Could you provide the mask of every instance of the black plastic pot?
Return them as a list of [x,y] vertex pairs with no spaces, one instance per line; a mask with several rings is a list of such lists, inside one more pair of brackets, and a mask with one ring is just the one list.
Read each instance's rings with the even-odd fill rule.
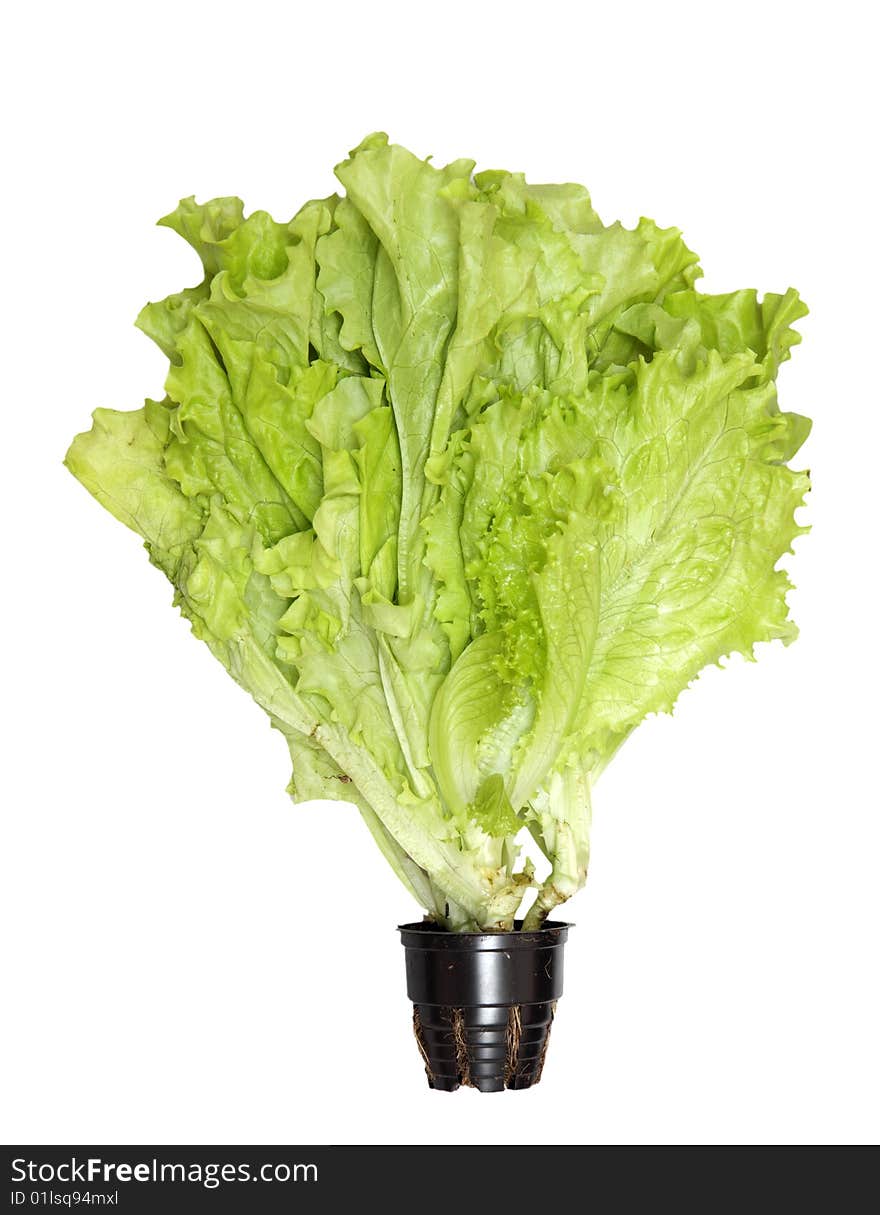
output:
[[549,921],[538,931],[452,933],[429,922],[402,925],[399,929],[406,954],[407,992],[414,1005],[414,1030],[431,1088],[452,1092],[462,1084],[487,1092],[530,1087],[540,1081],[556,1004],[563,986],[563,948],[570,924]]

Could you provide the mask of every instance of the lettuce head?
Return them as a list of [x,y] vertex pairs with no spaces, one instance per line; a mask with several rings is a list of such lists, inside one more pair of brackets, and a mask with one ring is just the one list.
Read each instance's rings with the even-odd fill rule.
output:
[[[796,293],[701,295],[697,260],[675,229],[602,223],[580,185],[529,185],[520,173],[475,171],[469,159],[438,168],[375,134],[336,167],[341,194],[306,203],[288,223],[245,211],[239,199],[185,200],[161,222],[193,245],[205,269],[202,282],[145,307],[136,322],[170,360],[164,398],[127,413],[101,409],[67,454],[68,468],[111,513],[141,536],[195,633],[265,710],[291,750],[294,798],[353,801],[397,875],[432,918],[457,930],[510,927],[524,898],[530,928],[582,886],[588,869],[591,787],[624,740],[647,715],[668,710],[700,669],[735,651],[751,658],[755,643],[796,636],[784,600],[790,583],[778,564],[802,529],[794,519],[809,479],[787,465],[810,429],[804,417],[778,409],[775,376],[798,337],[791,326],[806,310]],[[550,864],[541,881],[519,847],[528,831]]]

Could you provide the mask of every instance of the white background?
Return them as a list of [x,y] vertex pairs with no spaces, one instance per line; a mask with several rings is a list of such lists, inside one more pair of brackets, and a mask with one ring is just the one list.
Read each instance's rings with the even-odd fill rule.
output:
[[[865,5],[497,4],[171,4],[18,6],[6,29],[3,257],[3,728],[5,1142],[407,1144],[546,1140],[558,1144],[840,1144],[878,1141],[877,524],[878,397],[875,76]],[[483,167],[524,168],[533,180],[583,180],[603,217],[677,224],[704,261],[706,290],[799,288],[813,310],[781,382],[782,405],[814,416],[816,428],[803,454],[815,484],[793,567],[799,642],[705,675],[670,717],[643,724],[596,790],[592,877],[573,905],[566,983],[543,1082],[533,1091],[493,1095],[430,1093],[411,1036],[396,923],[419,915],[347,805],[289,803],[286,747],[170,606],[170,589],[131,535],[95,504],[59,463],[96,404],[131,409],[162,390],[163,357],[130,323],[143,303],[197,280],[195,257],[174,234],[152,226],[182,195],[234,193],[282,218],[333,188],[331,167],[374,128],[439,162],[469,154]]]

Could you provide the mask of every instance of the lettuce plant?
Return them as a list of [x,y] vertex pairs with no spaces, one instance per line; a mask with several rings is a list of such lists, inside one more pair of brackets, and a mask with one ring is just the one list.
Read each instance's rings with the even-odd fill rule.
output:
[[[432,917],[456,930],[509,927],[531,888],[525,926],[534,927],[586,881],[592,785],[629,734],[649,714],[668,710],[701,668],[734,651],[752,657],[754,643],[796,636],[784,602],[789,581],[776,564],[802,530],[794,518],[809,479],[786,465],[809,432],[805,418],[778,410],[775,377],[797,338],[790,325],[806,312],[796,293],[700,295],[697,260],[675,228],[604,226],[579,185],[528,185],[520,173],[480,172],[466,159],[439,169],[374,134],[335,169],[345,194],[307,203],[288,223],[244,210],[239,199],[185,200],[162,222],[190,242],[204,264],[203,282],[145,307],[137,322],[170,359],[164,398],[131,413],[97,409],[92,430],[74,439],[67,466],[108,510],[142,536],[196,634],[269,715],[291,749],[294,798],[353,801],[396,874]],[[529,831],[551,867],[541,882],[518,846]]]

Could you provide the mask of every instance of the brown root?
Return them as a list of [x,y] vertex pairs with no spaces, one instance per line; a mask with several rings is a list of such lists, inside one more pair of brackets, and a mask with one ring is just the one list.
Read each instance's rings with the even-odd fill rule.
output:
[[550,1019],[544,1039],[541,1054],[538,1063],[533,1084],[537,1084],[541,1078],[549,1043],[553,1020],[555,1015],[556,1001],[552,1002],[550,1010]]
[[417,1045],[424,1064],[427,1077],[430,1083],[433,1085],[434,1077],[426,1047],[424,1041],[419,1010],[417,1005],[413,1006],[413,1030]]
[[455,1046],[457,1068],[459,1072],[461,1085],[471,1086],[468,1051],[463,1012],[461,1008],[454,1008],[450,1010],[453,1041]]
[[507,1054],[504,1077],[505,1087],[510,1087],[510,1083],[517,1070],[521,1036],[522,1032],[522,1021],[520,1005],[511,1005],[508,1011],[507,1041],[506,1046]]

